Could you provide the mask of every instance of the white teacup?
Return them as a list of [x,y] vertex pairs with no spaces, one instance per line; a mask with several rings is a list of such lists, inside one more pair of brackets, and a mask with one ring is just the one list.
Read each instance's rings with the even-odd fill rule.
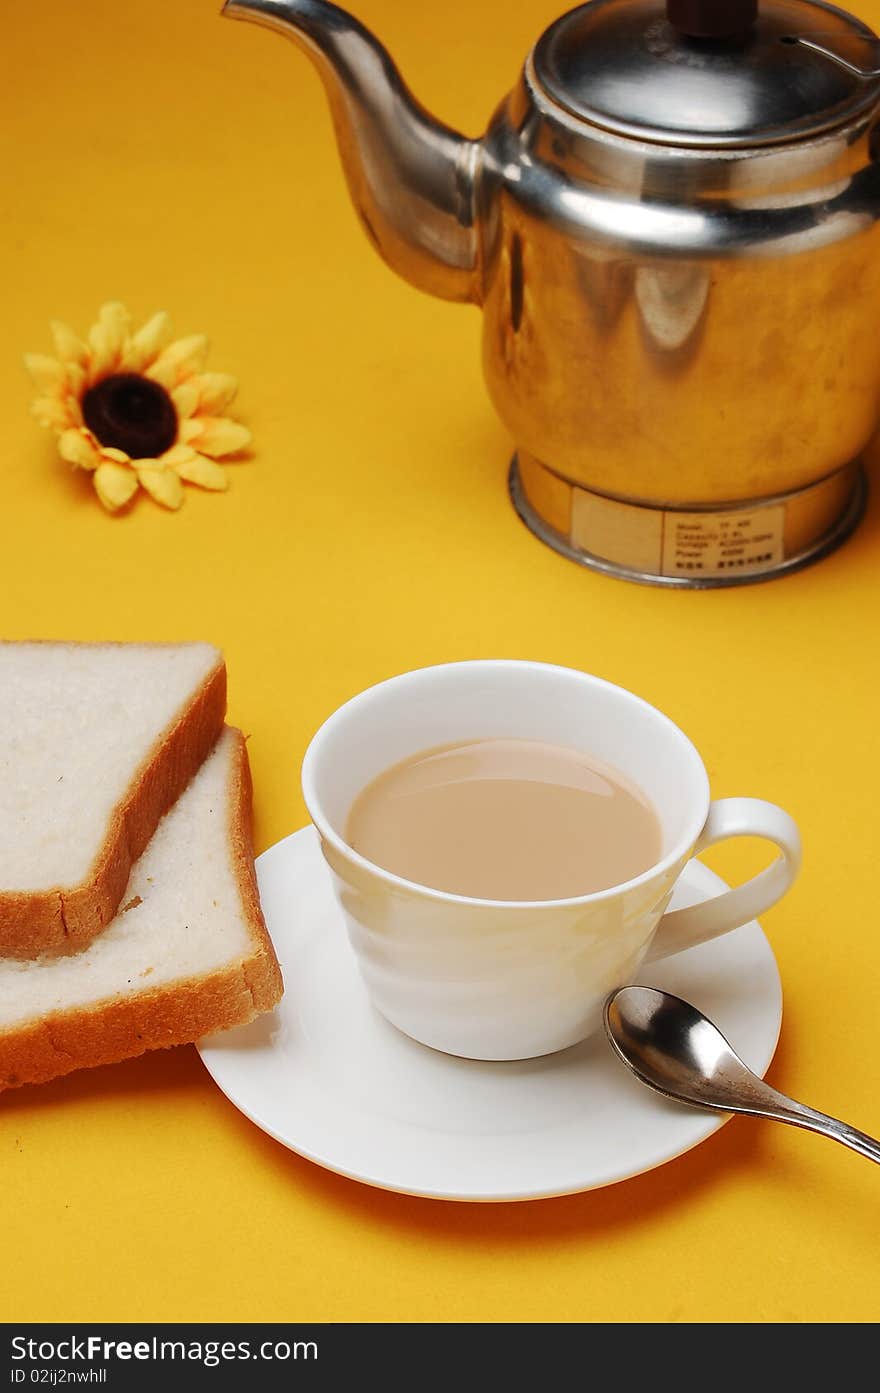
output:
[[[528,661],[486,660],[436,666],[403,674],[364,691],[337,710],[319,729],[306,752],[302,773],[304,798],[318,832],[364,981],[378,1011],[415,1040],[451,1054],[486,1060],[526,1059],[558,1051],[585,1038],[600,1025],[603,1002],[610,991],[632,979],[644,959],[667,956],[724,933],[763,913],[783,895],[796,876],[801,856],[798,830],[789,815],[771,803],[747,797],[710,801],[707,772],[694,746],[671,721],[640,698],[593,675]],[[447,893],[407,881],[366,860],[345,843],[345,825],[354,799],[371,780],[394,764],[434,746],[486,738],[516,738],[551,742],[588,753],[622,771],[648,795],[661,822],[663,856],[643,874],[610,889],[569,899],[536,902],[492,901]],[[664,914],[677,879],[691,856],[721,839],[742,835],[766,837],[782,854],[751,880],[698,905]]]

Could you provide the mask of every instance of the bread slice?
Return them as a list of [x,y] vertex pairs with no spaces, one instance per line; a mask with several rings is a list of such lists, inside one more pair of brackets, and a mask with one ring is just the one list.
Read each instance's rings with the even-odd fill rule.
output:
[[283,990],[280,972],[259,904],[252,853],[250,814],[251,785],[244,739],[239,731],[226,727],[215,748],[172,810],[166,815],[129,878],[122,910],[102,934],[79,954],[33,960],[0,960],[0,1089],[48,1080],[79,1068],[120,1061],[152,1049],[193,1042],[204,1034],[247,1022],[276,1004]]
[[109,923],[119,907],[133,863],[146,847],[159,821],[182,792],[220,735],[226,709],[226,673],[222,654],[209,644],[90,644],[38,642],[2,642],[0,654],[0,957],[26,957],[78,951]]

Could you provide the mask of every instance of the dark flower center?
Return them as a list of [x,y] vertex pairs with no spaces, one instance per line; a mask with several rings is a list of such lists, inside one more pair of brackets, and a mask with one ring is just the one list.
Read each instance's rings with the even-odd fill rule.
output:
[[102,445],[122,450],[133,459],[156,458],[176,442],[178,422],[175,408],[167,391],[158,383],[134,373],[121,373],[109,376],[87,390],[81,403],[84,422]]

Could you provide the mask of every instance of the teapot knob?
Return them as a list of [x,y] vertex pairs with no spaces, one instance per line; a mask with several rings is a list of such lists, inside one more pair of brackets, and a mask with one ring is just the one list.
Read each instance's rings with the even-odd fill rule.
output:
[[667,0],[666,9],[669,22],[684,36],[699,39],[732,39],[744,36],[756,20],[758,12],[758,0]]

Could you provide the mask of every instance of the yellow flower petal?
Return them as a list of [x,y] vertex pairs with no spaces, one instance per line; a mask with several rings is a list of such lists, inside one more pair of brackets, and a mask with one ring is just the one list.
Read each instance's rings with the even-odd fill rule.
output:
[[25,354],[24,359],[26,368],[38,389],[46,393],[62,389],[66,386],[67,375],[65,365],[49,356],[36,354]]
[[69,399],[53,393],[53,396],[37,397],[30,406],[31,413],[42,426],[62,431],[78,423],[72,413]]
[[66,364],[66,378],[67,388],[70,393],[78,398],[81,396],[86,386],[87,377],[85,368],[77,363],[69,361]]
[[172,446],[162,454],[160,464],[170,466],[176,469],[178,464],[191,460],[196,453],[191,447],[184,443],[178,442]]
[[183,502],[183,485],[173,469],[164,467],[157,461],[143,462],[137,461],[137,479],[145,489],[157,502],[170,509],[177,510]]
[[193,451],[190,458],[175,464],[174,468],[179,477],[202,488],[214,491],[225,491],[228,487],[228,476],[222,466]]
[[115,447],[109,447],[101,445],[100,452],[105,459],[127,465],[131,464],[131,457],[124,451]]
[[62,399],[64,405],[68,413],[69,419],[69,424],[81,427],[85,425],[84,424],[79,397],[73,394],[68,393]]
[[251,433],[246,427],[239,423],[223,417],[196,417],[202,425],[198,435],[194,435],[192,441],[199,451],[211,456],[220,457],[241,451],[251,443]]
[[107,336],[121,345],[123,339],[128,336],[131,325],[131,316],[129,311],[123,303],[115,301],[106,303],[99,309],[98,324],[102,326]]
[[56,320],[49,323],[58,358],[67,363],[75,363],[85,367],[89,356],[87,345],[64,323]]
[[164,349],[157,359],[146,371],[145,375],[159,382],[169,390],[192,375],[202,371],[208,352],[208,343],[205,335],[192,335],[174,342]]
[[234,399],[238,389],[237,380],[229,374],[209,372],[200,374],[197,379],[200,393],[199,404],[201,411],[207,415],[221,415]]
[[172,389],[170,393],[179,421],[183,421],[191,416],[199,404],[200,394],[196,380],[191,379]]
[[102,504],[110,511],[117,511],[129,502],[138,489],[138,477],[131,468],[115,463],[102,463],[93,475],[94,487]]
[[131,336],[121,364],[128,371],[142,371],[148,364],[152,363],[171,337],[171,322],[167,312],[161,311],[156,314]]
[[151,380],[156,382],[170,392],[178,383],[178,374],[176,365],[171,361],[165,359],[163,354],[148,366],[143,369],[143,375]]
[[88,432],[72,427],[63,432],[58,441],[58,447],[61,457],[73,465],[93,472],[102,461],[93,439]]
[[112,343],[101,326],[95,325],[88,335],[91,348],[91,361],[89,375],[90,383],[95,383],[114,370],[117,362]]
[[89,332],[88,340],[91,350],[90,378],[92,382],[112,371],[118,366],[126,343],[130,324],[130,315],[125,306],[118,302],[111,302],[104,305],[99,312],[98,320]]
[[200,433],[202,429],[202,420],[198,417],[192,417],[179,422],[178,435],[178,439],[185,444],[195,439]]

